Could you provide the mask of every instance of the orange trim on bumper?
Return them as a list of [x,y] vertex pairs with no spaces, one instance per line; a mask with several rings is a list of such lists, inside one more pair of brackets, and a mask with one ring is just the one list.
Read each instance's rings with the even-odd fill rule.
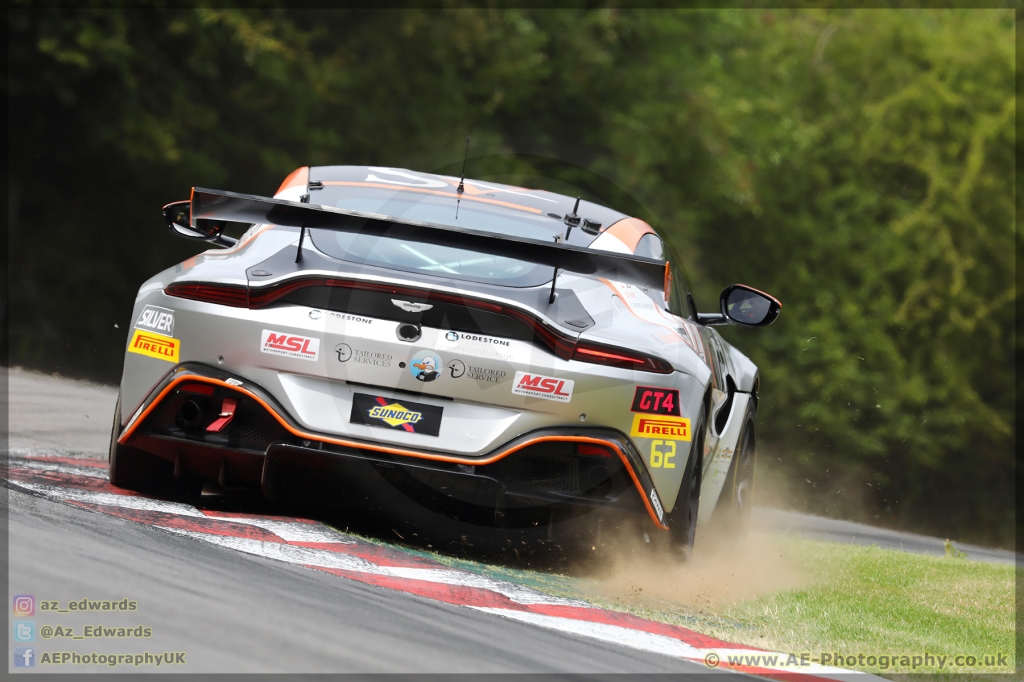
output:
[[120,445],[126,444],[131,435],[145,419],[178,384],[187,381],[206,383],[241,392],[261,405],[291,434],[305,440],[320,441],[351,448],[424,459],[477,466],[491,464],[531,445],[543,442],[578,442],[605,446],[615,450],[634,483],[652,520],[659,529],[668,530],[667,526],[660,522],[640,481],[629,462],[628,458],[615,443],[585,436],[542,436],[530,439],[506,450],[485,458],[469,458],[421,452],[331,437],[299,430],[288,423],[276,409],[257,395],[242,387],[233,385],[221,380],[194,374],[187,374],[173,379],[139,416],[134,419],[117,440]]

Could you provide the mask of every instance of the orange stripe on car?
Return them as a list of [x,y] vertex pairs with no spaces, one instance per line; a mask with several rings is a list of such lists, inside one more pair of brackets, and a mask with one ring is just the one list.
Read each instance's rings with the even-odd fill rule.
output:
[[309,178],[309,167],[305,166],[297,169],[287,176],[275,194],[277,194],[289,188],[297,186],[307,186]]
[[773,296],[772,295],[750,286],[741,283],[740,286],[742,286],[752,290],[768,298],[777,303],[780,309],[782,308],[782,304],[780,300]]
[[625,244],[629,249],[631,253],[635,251],[640,240],[645,234],[656,234],[653,228],[644,221],[636,218],[627,217],[612,224],[605,232],[613,235]]
[[428,453],[330,437],[300,430],[288,423],[275,408],[244,387],[235,386],[218,379],[192,374],[175,377],[138,417],[134,419],[118,439],[119,444],[125,445],[134,431],[167,395],[180,383],[187,381],[211,384],[242,393],[262,406],[289,432],[300,439],[319,441],[356,449],[445,462],[479,466],[493,463],[529,446],[544,442],[573,442],[599,445],[610,448],[616,452],[633,481],[648,512],[657,527],[665,531],[669,528],[659,521],[645,490],[625,454],[614,442],[583,436],[539,436],[485,458],[469,458]]

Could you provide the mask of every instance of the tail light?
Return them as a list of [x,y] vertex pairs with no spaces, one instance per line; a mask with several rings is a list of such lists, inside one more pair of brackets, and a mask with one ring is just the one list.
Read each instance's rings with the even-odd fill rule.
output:
[[188,382],[181,386],[180,390],[184,392],[200,394],[209,396],[213,395],[215,389],[214,385],[206,383]]
[[616,347],[581,340],[576,345],[572,356],[573,360],[581,361],[612,366],[627,369],[666,374],[673,372],[672,365],[663,359]]
[[165,288],[165,293],[171,296],[235,307],[248,307],[248,289],[244,287],[204,283],[200,284],[194,284],[174,283]]
[[600,446],[581,443],[578,443],[576,447],[577,454],[585,456],[606,457],[613,457],[612,453],[608,448]]

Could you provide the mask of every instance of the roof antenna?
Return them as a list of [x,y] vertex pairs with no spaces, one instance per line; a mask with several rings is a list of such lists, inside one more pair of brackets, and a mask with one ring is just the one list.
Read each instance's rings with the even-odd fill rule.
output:
[[461,195],[465,190],[464,182],[466,165],[468,157],[468,150],[470,138],[467,136],[464,158],[464,163],[460,180],[460,182],[456,190],[459,197],[457,201],[456,221],[458,217],[459,206],[461,202]]
[[580,217],[577,213],[580,202],[580,197],[577,197],[572,213],[568,215],[566,215],[564,220],[568,227],[565,236],[565,240],[568,241],[571,230],[573,227],[579,225],[580,221]]

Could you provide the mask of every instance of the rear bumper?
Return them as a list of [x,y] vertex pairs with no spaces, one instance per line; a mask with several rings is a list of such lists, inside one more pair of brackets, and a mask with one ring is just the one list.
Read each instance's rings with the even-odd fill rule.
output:
[[[143,449],[175,463],[176,474],[186,469],[228,487],[260,487],[270,499],[278,495],[279,478],[290,472],[331,472],[345,476],[367,468],[396,469],[447,496],[478,504],[493,500],[497,506],[567,505],[645,510],[657,527],[665,530],[663,508],[642,459],[629,439],[616,430],[600,428],[548,428],[524,434],[480,456],[451,455],[317,433],[304,429],[261,386],[214,367],[187,362],[174,368],[151,390],[125,425],[118,443]],[[191,395],[199,401],[221,401],[230,395],[248,421],[217,434],[203,429],[216,415],[212,415],[192,430],[174,421],[179,406]],[[595,464],[594,458],[572,456],[583,445],[609,453],[607,459]],[[531,480],[529,471],[541,471],[540,480]]]

